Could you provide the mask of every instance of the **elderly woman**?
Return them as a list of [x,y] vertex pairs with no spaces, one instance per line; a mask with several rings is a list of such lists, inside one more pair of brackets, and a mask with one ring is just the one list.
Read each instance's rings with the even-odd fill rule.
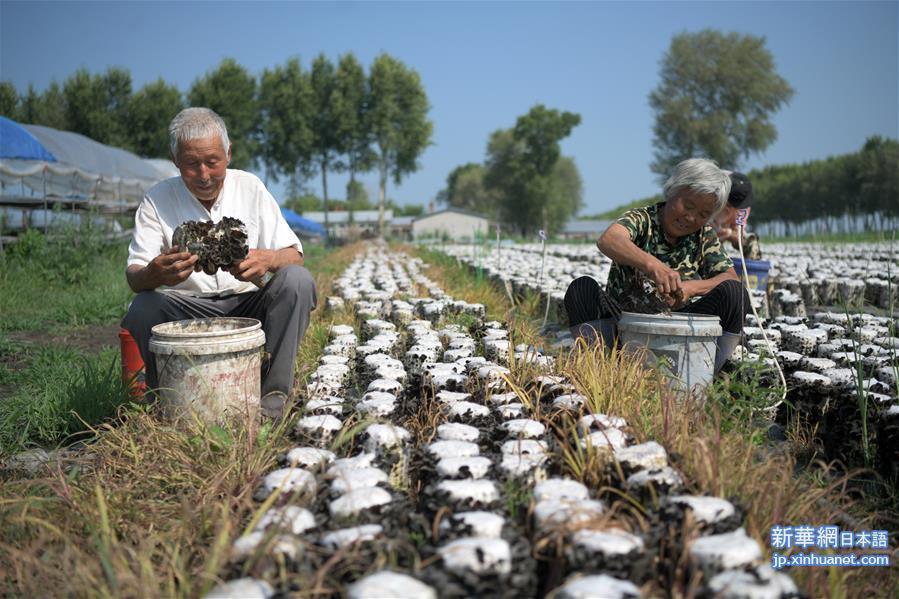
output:
[[566,292],[565,304],[573,334],[589,337],[599,331],[607,342],[611,340],[614,330],[614,319],[608,299],[620,304],[630,290],[642,288],[638,281],[644,278],[652,282],[660,295],[675,311],[719,316],[724,334],[719,337],[715,368],[717,372],[740,341],[744,317],[750,306],[749,297],[709,222],[721,211],[727,201],[731,186],[730,177],[709,159],[690,159],[679,163],[663,188],[664,202],[626,212],[606,230],[597,242],[599,250],[613,261],[605,292],[592,277],[581,277],[573,281]]

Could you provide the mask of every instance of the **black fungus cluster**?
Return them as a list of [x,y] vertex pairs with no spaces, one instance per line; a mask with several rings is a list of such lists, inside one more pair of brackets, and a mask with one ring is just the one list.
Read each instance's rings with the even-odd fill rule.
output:
[[186,221],[176,228],[172,237],[172,245],[199,257],[195,267],[196,272],[202,271],[210,276],[220,269],[225,270],[247,257],[249,248],[247,242],[248,237],[245,224],[237,218],[223,217],[217,224],[210,221]]
[[639,275],[628,280],[619,300],[620,310],[624,311],[647,314],[667,314],[671,313],[671,308],[656,288],[654,283],[648,279]]

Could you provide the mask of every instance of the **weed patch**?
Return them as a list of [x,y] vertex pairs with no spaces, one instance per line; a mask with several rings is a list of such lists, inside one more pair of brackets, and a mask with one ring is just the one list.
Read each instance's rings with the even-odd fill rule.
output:
[[17,331],[24,330],[45,331],[61,325],[86,325],[111,322],[124,316],[131,293],[123,273],[127,255],[127,244],[121,242],[110,244],[102,242],[96,233],[85,232],[81,234],[77,229],[48,241],[37,231],[29,231],[19,242],[0,254],[0,312],[5,316],[0,322],[0,331]]
[[[208,592],[226,570],[230,544],[265,508],[253,501],[253,492],[264,474],[275,468],[277,457],[293,445],[287,433],[294,428],[296,413],[277,425],[210,427],[195,421],[173,423],[160,420],[151,406],[138,406],[121,421],[101,424],[90,430],[95,439],[84,447],[77,461],[38,477],[4,481],[0,495],[0,592],[23,596],[71,595],[196,597]],[[357,247],[325,252],[309,247],[306,253],[306,266],[315,274],[322,306],[312,314],[313,321],[298,353],[298,373],[308,373],[316,364],[331,316],[324,313],[323,302],[330,289],[330,273],[343,269]],[[66,353],[68,378],[52,379],[78,390],[78,397],[97,392],[97,385],[77,384],[80,368],[77,355]],[[107,372],[105,359],[97,361],[89,372],[103,382]],[[34,364],[55,364],[61,355],[48,353],[36,357]],[[38,375],[17,373],[18,378]],[[23,397],[21,410],[29,408]]]
[[129,403],[128,390],[121,380],[121,369],[117,351],[107,349],[98,356],[87,357],[70,348],[45,346],[36,353],[29,367],[23,370],[7,372],[4,376],[7,384],[15,387],[17,391],[0,403],[0,454],[14,453],[32,445],[54,445],[74,440],[82,433],[114,416],[119,407]]

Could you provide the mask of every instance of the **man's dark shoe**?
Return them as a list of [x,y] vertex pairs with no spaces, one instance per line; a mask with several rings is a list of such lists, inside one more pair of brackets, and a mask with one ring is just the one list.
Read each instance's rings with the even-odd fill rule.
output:
[[271,391],[262,397],[260,403],[261,411],[263,416],[269,418],[276,420],[280,420],[285,415],[288,397],[284,392],[278,391]]

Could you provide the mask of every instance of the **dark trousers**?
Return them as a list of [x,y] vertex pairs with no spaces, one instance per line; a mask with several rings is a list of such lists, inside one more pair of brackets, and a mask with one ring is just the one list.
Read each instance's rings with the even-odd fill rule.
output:
[[[726,280],[696,301],[686,305],[677,312],[719,316],[723,331],[736,334],[741,333],[745,316],[750,310],[750,297],[742,283],[736,280]],[[597,281],[591,277],[583,276],[572,281],[565,294],[564,304],[569,318],[569,327],[603,318],[608,318],[613,315],[600,309],[600,296],[602,292]]]
[[272,356],[267,369],[263,373],[261,391],[263,395],[272,391],[280,391],[289,395],[292,389],[297,350],[310,320],[310,311],[315,308],[317,301],[315,281],[307,269],[298,265],[290,265],[280,269],[261,290],[219,297],[196,297],[170,290],[146,291],[139,293],[132,302],[122,324],[135,339],[145,364],[147,385],[151,390],[158,387],[155,355],[148,349],[152,326],[162,323],[180,320],[216,317],[248,317],[260,320],[265,336],[265,351]]

